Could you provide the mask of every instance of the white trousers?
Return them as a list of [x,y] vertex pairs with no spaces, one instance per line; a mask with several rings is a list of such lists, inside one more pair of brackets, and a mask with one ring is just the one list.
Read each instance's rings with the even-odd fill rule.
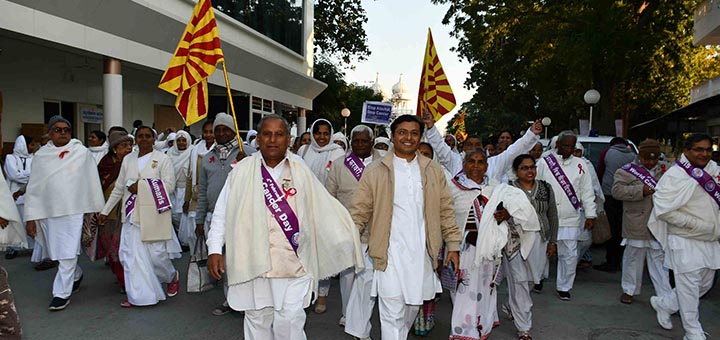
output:
[[530,283],[533,282],[528,266],[530,265],[527,261],[523,260],[519,253],[510,261],[505,255],[503,259],[505,265],[505,274],[507,279],[509,303],[513,317],[513,321],[518,331],[530,331],[532,327],[532,309],[533,303],[530,294]]
[[668,269],[663,266],[664,258],[664,253],[662,249],[642,248],[632,246],[628,244],[625,248],[622,263],[622,277],[621,286],[625,294],[632,296],[641,294],[641,288],[644,268],[644,264],[647,262],[648,271],[655,290],[655,295],[663,297],[672,294],[672,289],[670,285]]
[[140,227],[131,222],[125,222],[122,227],[119,253],[119,257],[124,269],[125,286],[128,300],[133,305],[141,306],[154,305],[166,298],[162,283],[170,283],[175,277],[177,272],[172,263],[173,258],[179,257],[180,247],[176,237],[169,241],[147,242],[142,242]]
[[[303,277],[294,279],[287,279],[287,284],[282,286],[285,288],[281,303],[278,303],[275,307],[270,306],[255,310],[245,310],[244,321],[244,339],[249,340],[307,340],[304,330],[306,315],[304,310],[305,296],[313,279],[308,276]],[[270,295],[277,289],[271,285]],[[281,298],[276,296],[272,298]]]
[[64,259],[58,260],[58,269],[53,284],[53,297],[57,297],[65,299],[69,298],[72,293],[73,283],[81,278],[83,274],[81,267],[77,264],[78,256],[70,259]]
[[[354,281],[349,296],[347,309],[345,314],[346,318],[345,332],[357,338],[369,338],[372,326],[371,323],[372,312],[375,306],[376,298],[372,296],[372,285],[374,272],[374,268],[371,260],[366,253],[364,254],[365,269],[361,272],[355,275]],[[367,245],[363,245],[366,250]]]
[[592,243],[591,240],[580,241],[576,240],[557,240],[557,246],[558,258],[556,288],[559,291],[569,292],[573,287],[576,274],[576,269],[579,257],[587,251]]
[[410,305],[406,304],[402,296],[392,297],[388,297],[378,296],[379,306],[379,313],[381,324],[381,339],[386,340],[402,340],[407,339],[409,331],[413,325],[418,313],[420,305]]
[[680,273],[674,272],[675,283],[676,287],[671,294],[664,296],[660,296],[659,303],[659,307],[671,314],[679,311],[686,335],[705,338],[703,329],[699,320],[699,298],[709,291],[713,284],[715,270],[705,268],[685,273]]
[[348,303],[355,278],[354,267],[353,268],[349,268],[339,274],[339,279],[340,289],[342,304],[342,315],[346,317]]

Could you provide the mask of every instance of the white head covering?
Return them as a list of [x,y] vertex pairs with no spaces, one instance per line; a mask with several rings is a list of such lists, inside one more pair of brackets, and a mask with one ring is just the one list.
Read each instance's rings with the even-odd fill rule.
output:
[[[305,162],[320,181],[324,184],[327,178],[327,175],[332,161],[344,155],[343,149],[338,145],[330,141],[326,146],[320,147],[317,143],[312,133],[311,134],[311,145],[304,145],[298,150],[298,155],[303,158]],[[330,125],[330,133],[332,136],[333,132],[332,125],[326,119],[318,119],[313,124],[310,131],[313,131],[315,126],[318,122],[323,121]]]
[[583,157],[584,155],[584,147],[580,142],[576,142],[575,150],[581,150],[582,154]]
[[392,143],[389,138],[383,137],[377,137],[376,139],[375,137],[373,148],[379,144],[386,144],[390,150]]
[[252,129],[248,131],[246,135],[246,140],[245,138],[246,143],[253,137],[257,136],[258,132],[256,130],[252,130]]
[[30,158],[31,156],[28,151],[27,144],[23,135],[19,135],[15,141],[15,142],[13,150],[13,154],[15,157],[24,158]]
[[343,150],[347,152],[348,146],[348,141],[347,139],[342,132],[338,132],[332,135],[332,137],[331,142],[334,143],[337,141],[343,142],[342,143],[346,146],[342,148],[344,149]]
[[187,143],[185,150],[179,150],[177,142],[174,143],[167,153],[171,160],[172,161],[176,176],[176,178],[180,178],[181,174],[187,175],[187,170],[190,164],[189,162],[192,152],[191,137],[189,133],[181,129],[177,134],[171,134],[173,137],[173,141],[181,137],[186,139]]

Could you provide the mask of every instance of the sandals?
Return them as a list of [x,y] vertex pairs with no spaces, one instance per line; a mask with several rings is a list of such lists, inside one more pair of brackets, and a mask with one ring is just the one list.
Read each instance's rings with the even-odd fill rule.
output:
[[525,332],[518,332],[518,340],[532,340],[532,337],[528,331],[523,331]]
[[124,300],[120,305],[120,307],[124,308],[128,308],[133,307],[133,303],[132,305],[128,300]]

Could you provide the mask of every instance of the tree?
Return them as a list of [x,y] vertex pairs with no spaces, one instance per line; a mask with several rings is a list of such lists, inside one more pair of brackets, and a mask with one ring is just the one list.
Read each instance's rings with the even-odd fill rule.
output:
[[381,95],[375,95],[371,88],[353,83],[348,85],[344,78],[344,74],[340,68],[327,58],[321,57],[316,60],[314,77],[328,85],[326,89],[313,100],[313,110],[307,116],[309,123],[319,118],[324,118],[330,121],[338,132],[344,124],[344,119],[340,114],[341,109],[346,108],[350,109],[351,115],[348,119],[348,129],[360,123],[363,103],[366,101],[382,101]]
[[455,25],[453,33],[459,40],[458,53],[473,65],[465,86],[477,89],[467,116],[481,115],[486,123],[501,115],[518,116],[523,122],[543,115],[553,118],[553,129],[575,128],[579,118],[587,119],[588,108],[583,99],[584,92],[592,87],[603,95],[594,112],[593,127],[605,134],[613,134],[613,119],[624,119],[626,134],[628,125],[644,121],[687,104],[691,87],[720,72],[717,48],[696,47],[692,44],[693,14],[698,1],[648,1],[638,0],[624,1],[602,0],[556,1],[524,0],[490,1],[433,0],[433,2],[451,4],[443,23]]
[[316,0],[314,10],[314,32],[316,52],[322,55],[335,57],[345,65],[349,65],[354,57],[360,61],[365,60],[371,53],[367,44],[367,38],[364,26],[368,20],[360,0]]

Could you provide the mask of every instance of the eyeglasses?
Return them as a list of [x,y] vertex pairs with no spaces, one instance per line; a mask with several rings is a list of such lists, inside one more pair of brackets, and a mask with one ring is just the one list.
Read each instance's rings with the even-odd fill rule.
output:
[[63,133],[68,134],[72,131],[71,130],[69,127],[65,127],[61,128],[59,127],[57,127],[52,129],[53,132],[63,134]]
[[536,170],[537,168],[537,166],[535,165],[531,166],[522,166],[518,168],[518,170],[525,171],[532,170]]

